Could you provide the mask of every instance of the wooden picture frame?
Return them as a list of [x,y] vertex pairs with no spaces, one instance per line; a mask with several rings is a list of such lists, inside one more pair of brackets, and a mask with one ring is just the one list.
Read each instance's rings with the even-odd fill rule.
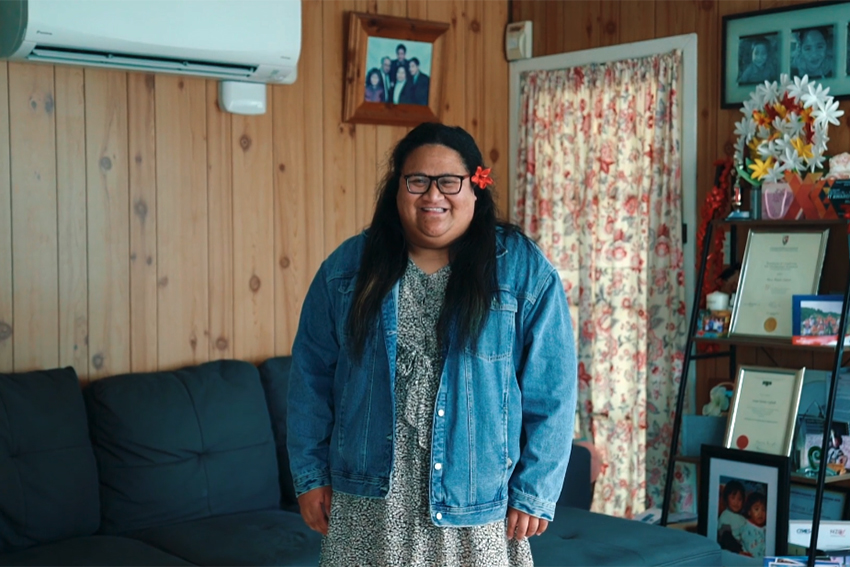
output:
[[[443,103],[443,92],[445,80],[446,32],[450,27],[449,23],[418,20],[365,13],[351,12],[349,18],[344,97],[344,122],[355,123],[414,126],[424,122],[439,122]],[[390,58],[388,72],[385,68],[385,58]],[[377,83],[373,76],[378,70]],[[400,74],[399,67],[404,68],[404,73]]]
[[[825,1],[724,16],[722,20],[722,55],[721,108],[739,107],[756,87],[766,80],[778,82],[782,73],[791,76],[807,74],[810,79],[830,88],[830,94],[839,100],[850,96],[850,58],[848,54],[848,27],[850,23],[850,1]],[[823,50],[823,57],[812,56],[818,63],[811,62],[802,56],[801,45],[811,36]]]
[[[717,541],[723,549],[740,554],[748,553],[755,557],[783,555],[787,552],[789,524],[789,501],[790,461],[788,457],[702,445],[700,461],[700,478],[698,512],[698,533]],[[761,542],[757,534],[745,534],[738,514],[746,515],[749,508],[753,508],[758,499],[751,496],[760,492],[765,514]],[[735,494],[740,493],[733,486],[744,488],[740,499],[733,505],[732,500]],[[730,526],[734,523],[738,524],[737,529]],[[737,503],[742,504],[736,512]],[[747,548],[756,545],[757,549]],[[728,503],[730,510],[725,509]],[[749,531],[754,531],[751,525]]]

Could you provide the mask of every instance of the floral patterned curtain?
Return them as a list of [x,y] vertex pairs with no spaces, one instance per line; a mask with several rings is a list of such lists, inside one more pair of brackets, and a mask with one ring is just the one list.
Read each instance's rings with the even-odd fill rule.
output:
[[[560,272],[573,312],[579,363],[579,397],[578,420],[581,435],[592,440],[602,457],[603,470],[595,485],[594,511],[627,517],[661,503],[669,444],[687,329],[685,312],[681,206],[680,123],[677,91],[681,51],[662,55],[554,71],[529,71],[521,76],[520,130],[516,190],[513,196],[514,219],[540,245]],[[688,487],[675,493],[680,507],[691,509],[694,491]],[[686,475],[691,469],[679,469],[676,476]]]

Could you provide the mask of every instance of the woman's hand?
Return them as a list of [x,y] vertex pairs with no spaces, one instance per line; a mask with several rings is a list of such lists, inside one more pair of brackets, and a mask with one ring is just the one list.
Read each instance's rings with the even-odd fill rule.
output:
[[301,514],[306,524],[313,530],[325,535],[328,533],[328,527],[331,504],[332,488],[329,486],[324,486],[309,491],[298,497],[298,502]]
[[536,535],[541,535],[548,527],[548,520],[538,518],[513,508],[509,507],[507,517],[507,538],[519,540]]

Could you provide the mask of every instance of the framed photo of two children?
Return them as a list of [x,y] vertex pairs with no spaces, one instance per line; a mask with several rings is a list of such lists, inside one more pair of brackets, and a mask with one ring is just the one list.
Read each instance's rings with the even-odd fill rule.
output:
[[738,107],[760,83],[778,81],[783,73],[791,77],[807,75],[810,80],[815,80],[830,88],[830,94],[839,99],[850,97],[850,58],[848,54],[848,28],[850,24],[850,1],[824,1],[724,16],[723,21],[721,101],[723,108]]
[[774,455],[702,445],[700,474],[698,532],[718,542],[723,549],[737,554],[758,557],[786,554],[788,540],[790,459],[785,456]]

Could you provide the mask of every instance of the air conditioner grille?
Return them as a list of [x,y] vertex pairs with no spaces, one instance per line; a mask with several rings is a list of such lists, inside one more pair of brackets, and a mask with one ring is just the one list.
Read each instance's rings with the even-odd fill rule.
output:
[[37,45],[28,56],[29,60],[48,63],[65,63],[106,67],[135,68],[141,70],[171,72],[213,76],[217,77],[226,76],[237,78],[247,78],[256,73],[257,67],[249,65],[235,65],[206,61],[198,61],[163,57],[141,56],[128,54]]

